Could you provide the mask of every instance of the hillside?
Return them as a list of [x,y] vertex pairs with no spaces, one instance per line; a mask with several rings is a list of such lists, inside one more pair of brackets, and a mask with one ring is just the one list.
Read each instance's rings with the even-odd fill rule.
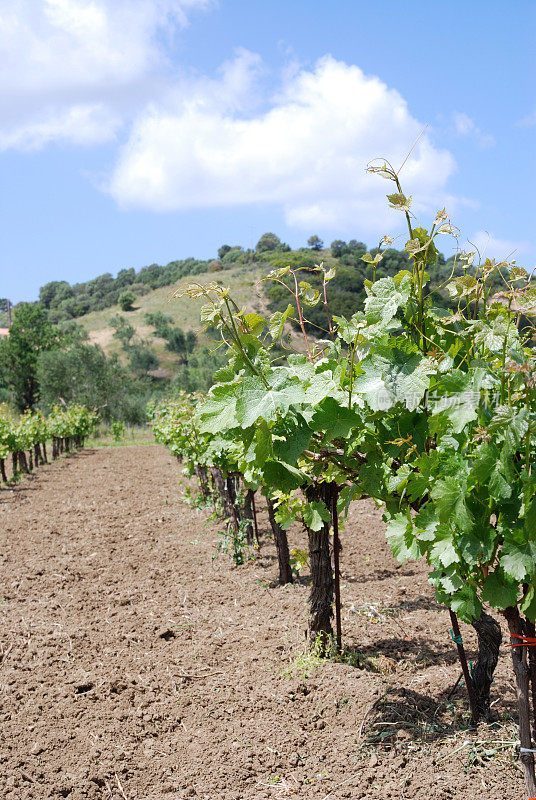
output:
[[[181,357],[169,350],[164,339],[156,335],[154,327],[147,324],[146,315],[157,313],[167,315],[171,324],[186,332],[200,330],[199,312],[203,301],[194,301],[189,298],[176,299],[171,297],[175,288],[188,282],[204,283],[214,281],[230,288],[232,296],[240,306],[246,306],[251,310],[270,313],[276,310],[284,310],[292,298],[282,285],[261,281],[271,270],[289,266],[303,270],[301,278],[319,286],[317,278],[307,270],[322,262],[328,268],[335,268],[336,275],[329,285],[329,302],[331,314],[349,316],[361,307],[365,296],[364,281],[372,276],[372,267],[361,259],[369,251],[373,257],[377,250],[367,251],[366,244],[353,240],[347,244],[341,241],[334,242],[330,248],[320,250],[302,249],[293,251],[284,245],[268,252],[245,253],[236,248],[225,254],[221,260],[209,262],[192,261],[192,272],[184,274],[187,264],[181,269],[181,278],[172,280],[177,271],[168,267],[143,269],[134,279],[135,283],[128,287],[134,297],[132,310],[122,311],[119,301],[112,304],[108,300],[115,295],[109,292],[99,301],[107,306],[75,317],[75,321],[87,331],[91,342],[100,345],[108,355],[117,355],[125,362],[125,350],[115,333],[114,322],[119,314],[134,329],[136,340],[152,350],[159,362],[159,367],[173,373],[181,362]],[[408,266],[407,254],[390,248],[384,254],[384,258],[377,270],[377,277],[394,274]],[[311,321],[310,332],[323,337],[326,324],[324,307],[321,303],[316,309],[307,308],[307,317]],[[203,333],[198,333],[198,346],[211,345],[211,340]],[[441,256],[438,266],[440,273],[450,268]],[[51,308],[51,314],[57,313],[57,309]],[[91,282],[96,287],[98,278]],[[153,288],[149,288],[149,278]]]
[[[189,282],[201,283],[216,282],[228,288],[237,305],[267,316],[276,311],[284,312],[293,300],[295,275],[304,294],[302,304],[309,336],[326,339],[328,323],[324,301],[313,303],[324,294],[316,265],[322,264],[330,273],[328,292],[329,317],[350,317],[364,306],[366,280],[396,275],[400,270],[411,269],[407,253],[390,248],[384,251],[379,264],[374,261],[377,251],[356,240],[332,242],[330,248],[311,247],[292,250],[273,234],[264,234],[254,251],[223,245],[213,261],[191,259],[118,272],[118,276],[103,274],[87,282],[72,285],[64,281],[51,281],[40,289],[40,303],[22,303],[15,307],[11,334],[1,347],[0,362],[7,366],[0,375],[0,400],[13,401],[21,409],[38,404],[46,411],[60,401],[81,402],[100,409],[103,418],[143,423],[148,401],[182,390],[206,392],[213,382],[214,373],[227,362],[218,336],[203,330],[200,320],[201,300],[171,297],[175,289]],[[452,263],[437,253],[430,288],[439,287],[452,270]],[[290,267],[292,272],[275,282],[262,280],[269,272]],[[295,321],[290,328],[290,346],[303,347]],[[30,348],[32,355],[27,365],[20,358],[19,347]],[[444,296],[433,297],[442,306],[449,302]]]
[[[148,342],[158,358],[161,367],[169,371],[178,365],[180,357],[166,349],[164,340],[156,336],[153,328],[146,323],[146,314],[160,312],[172,318],[173,324],[185,331],[193,331],[197,333],[201,327],[199,316],[202,301],[189,298],[172,298],[171,295],[176,287],[188,282],[188,277],[174,285],[161,287],[143,295],[137,296],[132,311],[123,312],[118,304],[102,310],[89,313],[75,320],[88,332],[91,343],[100,344],[107,354],[122,355],[121,343],[114,336],[114,329],[111,324],[112,318],[120,313],[135,329],[137,337]],[[262,286],[254,287],[265,272],[259,267],[238,265],[230,269],[216,273],[209,271],[193,276],[190,280],[201,283],[215,281],[230,288],[233,296],[239,304],[247,305],[255,310],[260,311],[266,308],[266,300]],[[199,333],[199,344],[211,344],[206,334]],[[257,291],[261,296],[257,298]]]

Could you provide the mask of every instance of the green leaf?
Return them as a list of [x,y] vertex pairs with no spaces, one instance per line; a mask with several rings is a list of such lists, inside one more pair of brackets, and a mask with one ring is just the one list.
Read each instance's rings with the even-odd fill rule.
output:
[[381,369],[369,360],[361,363],[362,374],[355,379],[353,387],[354,393],[362,395],[370,407],[374,411],[386,411],[394,405],[394,399],[388,390],[382,377]]
[[440,525],[436,531],[435,540],[429,552],[431,561],[438,562],[443,566],[447,567],[460,561],[460,557],[456,550],[454,543],[453,535],[446,525]]
[[283,277],[288,274],[290,270],[290,266],[286,266],[281,268],[270,271],[267,276],[268,279],[279,279]]
[[449,595],[453,594],[461,589],[464,585],[464,581],[458,571],[458,567],[454,564],[446,568],[442,567],[430,573],[429,582],[437,586]]
[[503,610],[508,607],[516,605],[519,589],[519,583],[515,580],[505,575],[500,566],[496,570],[488,575],[484,582],[482,592],[482,598],[484,602],[488,602],[492,607],[499,610]]
[[414,524],[417,538],[421,541],[433,541],[436,535],[436,531],[439,525],[439,521],[434,507],[432,503],[428,503],[424,508],[419,511],[414,520]]
[[528,535],[533,535],[536,530],[536,497],[533,497],[526,507],[524,516],[525,520],[525,529]]
[[327,396],[337,396],[344,397],[333,377],[331,371],[327,371],[312,375],[308,383],[304,385],[304,398],[303,402],[315,406],[324,400]]
[[367,319],[372,322],[377,322],[381,320],[386,325],[395,315],[399,307],[405,306],[409,298],[411,291],[411,278],[406,275],[398,287],[392,277],[383,278],[373,283],[369,288],[365,287],[368,295],[365,301],[365,308]]
[[496,433],[502,436],[509,450],[514,451],[528,430],[528,422],[526,409],[519,410],[513,406],[498,406],[493,416],[488,425],[488,431],[491,433]]
[[423,498],[428,489],[428,477],[419,472],[413,472],[408,479],[407,488],[407,493],[410,501],[419,500]]
[[263,422],[255,431],[255,454],[257,465],[263,464],[269,459],[273,458],[272,441],[272,437],[267,425]]
[[451,371],[441,376],[436,386],[436,393],[441,394],[445,393],[452,394],[462,392],[469,388],[472,382],[472,376],[470,372],[464,372],[459,369],[452,369]]
[[299,296],[304,304],[310,307],[314,307],[318,302],[320,298],[320,294],[319,290],[312,287],[310,283],[303,281],[299,281]]
[[462,275],[449,282],[447,288],[452,297],[461,297],[470,296],[476,293],[477,289],[479,288],[479,284],[473,276],[467,275]]
[[325,523],[330,523],[331,519],[330,515],[324,503],[320,501],[313,501],[306,504],[303,511],[304,523],[307,528],[314,531],[320,531]]
[[[397,402],[403,402],[409,410],[414,411],[423,400],[424,392],[430,387],[430,377],[435,371],[435,367],[432,361],[418,353],[409,351],[404,348],[397,347],[377,346],[377,354],[360,365],[368,378],[357,377],[355,384],[358,392],[366,388],[366,399],[373,410],[385,410]],[[375,392],[378,396],[375,400],[373,396]]]
[[413,236],[420,242],[421,248],[426,253],[426,264],[436,264],[438,257],[438,252],[433,240],[428,232],[425,228],[418,227],[413,229]]
[[379,263],[383,259],[383,255],[382,254],[378,252],[373,258],[371,254],[367,252],[361,258],[362,261],[369,264],[375,264]]
[[211,303],[202,305],[200,312],[200,322],[207,324],[213,324],[219,321],[221,314],[221,308]]
[[236,384],[224,384],[218,385],[213,388],[209,397],[199,408],[197,414],[200,420],[200,431],[207,433],[219,433],[223,430],[227,430],[239,426],[236,410],[237,403],[236,398]]
[[424,248],[418,238],[412,238],[405,243],[404,249],[409,255],[413,257],[424,250]]
[[489,478],[496,468],[499,461],[499,451],[496,445],[490,441],[482,444],[475,450],[473,463],[470,474],[470,478],[477,483],[485,483]]
[[508,499],[512,493],[512,487],[510,483],[503,474],[501,468],[502,466],[499,462],[489,479],[488,488],[490,496],[495,500]]
[[404,464],[399,468],[390,474],[387,481],[387,487],[389,492],[401,493],[401,492],[406,484],[411,473],[411,466],[408,464]]
[[291,464],[295,464],[297,460],[308,446],[311,438],[311,431],[302,418],[298,417],[296,426],[291,427],[287,427],[282,435],[274,436],[273,448],[275,456],[285,462]]
[[268,324],[265,318],[259,314],[255,313],[248,313],[243,317],[246,323],[251,334],[255,336],[259,336],[267,325]]
[[411,521],[409,518],[400,512],[390,519],[387,527],[386,534],[389,544],[394,556],[398,561],[402,562],[409,559],[418,559],[421,555],[417,540],[415,538]]
[[536,622],[536,588],[532,585],[526,588],[527,589],[520,605],[521,612],[532,622]]
[[476,322],[474,328],[475,332],[474,336],[474,340],[476,344],[483,346],[493,353],[502,353],[503,347],[512,343],[511,329],[514,330],[516,326],[511,326],[510,321],[499,317],[490,321],[480,320]]
[[458,526],[461,530],[466,530],[472,526],[472,519],[466,504],[466,481],[463,476],[456,477],[450,476],[446,476],[445,478],[437,480],[431,491],[431,496],[435,503],[440,521],[447,523],[452,522]]
[[394,193],[387,196],[390,207],[399,210],[406,212],[409,212],[412,198],[411,195],[408,199],[403,193]]
[[469,624],[475,619],[479,619],[482,609],[482,605],[477,595],[476,589],[466,583],[459,591],[449,597],[440,599],[440,595],[437,599],[441,602],[446,602],[449,607],[456,613],[461,620]]
[[524,580],[527,574],[532,575],[535,569],[535,547],[533,543],[518,542],[513,539],[509,539],[504,542],[501,553],[500,564],[505,574],[521,583]]
[[282,334],[285,323],[295,310],[293,306],[289,304],[284,312],[278,311],[273,314],[269,319],[268,326],[269,332],[273,340],[277,340]]
[[311,421],[311,425],[314,431],[323,431],[323,442],[326,443],[335,439],[342,438],[347,438],[351,430],[355,427],[361,425],[361,418],[359,414],[336,401],[333,397],[329,396],[324,399],[321,405],[317,407]]
[[290,379],[286,370],[281,368],[268,377],[269,387],[268,389],[259,377],[245,377],[237,389],[236,412],[236,417],[239,424],[244,428],[254,425],[260,419],[271,421],[281,414],[286,413],[293,404],[297,405],[305,401],[302,387],[298,382]]
[[465,389],[465,390],[449,397],[444,396],[438,400],[433,406],[432,416],[442,413],[444,417],[450,421],[454,433],[458,433],[462,432],[468,423],[477,419],[477,410],[480,404],[480,392],[476,390]]
[[236,372],[233,366],[228,364],[214,372],[213,377],[213,383],[227,383],[235,380],[236,376]]
[[261,471],[264,479],[264,485],[271,489],[277,488],[284,492],[289,492],[307,484],[307,476],[302,472],[289,464],[279,461],[275,461],[267,460]]

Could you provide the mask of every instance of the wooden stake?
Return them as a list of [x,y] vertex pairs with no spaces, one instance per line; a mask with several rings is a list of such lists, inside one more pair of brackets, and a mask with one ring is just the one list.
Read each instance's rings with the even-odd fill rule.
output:
[[[532,709],[533,735],[536,740],[536,647],[532,647],[527,648],[530,673],[530,680],[532,700]],[[529,637],[536,638],[536,625],[525,618],[524,625],[525,623],[526,633]]]
[[258,547],[260,547],[259,534],[258,528],[257,517],[255,497],[255,492],[253,492],[251,497],[252,503],[254,530],[255,540]]
[[331,507],[331,512],[333,532],[334,579],[335,606],[336,626],[336,636],[337,650],[340,654],[342,650],[342,634],[341,611],[340,582],[339,548],[340,544],[338,526],[338,511],[337,507],[338,493],[338,488],[336,484],[332,484]]
[[474,695],[472,679],[469,670],[458,621],[455,611],[449,610],[452,628],[465,681],[472,717],[472,721],[475,725],[478,720],[478,711]]
[[[518,707],[520,742],[521,749],[520,760],[528,793],[531,798],[536,795],[536,787],[533,752],[529,752],[533,749],[531,734],[529,695],[529,667],[527,663],[526,647],[511,647],[513,668],[516,680],[516,687]],[[522,621],[517,607],[508,607],[503,612],[506,619],[511,636],[511,644],[517,644],[518,640],[511,634],[524,635]]]

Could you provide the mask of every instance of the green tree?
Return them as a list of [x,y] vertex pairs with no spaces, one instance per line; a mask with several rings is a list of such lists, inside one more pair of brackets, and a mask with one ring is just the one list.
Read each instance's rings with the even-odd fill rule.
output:
[[195,392],[205,392],[209,389],[213,382],[213,377],[216,370],[222,367],[226,364],[226,357],[219,350],[215,351],[211,351],[206,347],[202,347],[197,350],[195,354],[191,356],[188,363],[182,363],[179,367],[172,383],[173,388],[180,391]]
[[331,253],[334,258],[339,258],[343,253],[347,252],[347,243],[343,240],[334,240],[331,244]]
[[0,366],[4,384],[12,391],[15,403],[22,410],[34,407],[39,398],[39,385],[37,375],[37,362],[40,353],[60,346],[61,334],[49,321],[46,309],[39,303],[22,303],[15,308],[9,336],[0,341]]
[[159,311],[156,312],[146,313],[145,318],[146,323],[152,327],[154,327],[156,336],[166,339],[173,321],[172,317]]
[[232,249],[230,245],[224,244],[218,250],[218,258],[221,259]]
[[58,293],[62,290],[65,292],[72,291],[69,283],[65,281],[52,281],[40,288],[39,297],[40,302],[48,309],[61,302],[56,300]]
[[41,397],[40,403],[47,411],[56,403],[63,401],[67,403],[76,402],[102,411],[103,417],[107,419],[115,414],[115,408],[128,383],[128,376],[125,370],[119,363],[116,357],[108,358],[99,346],[78,342],[65,350],[46,351],[39,354],[37,361],[37,375]]
[[256,248],[255,248],[258,253],[263,252],[267,252],[276,250],[282,243],[280,239],[275,233],[267,232],[262,235],[257,243]]
[[133,284],[136,278],[136,274],[134,268],[128,269],[123,269],[119,271],[115,280],[115,284],[116,288],[121,288],[125,286],[128,286]]
[[185,335],[181,328],[175,327],[170,327],[165,338],[167,339],[166,348],[172,352],[179,354],[181,356],[183,363],[188,363],[188,355],[194,350],[196,342],[196,337],[194,332],[190,331]]
[[182,329],[176,327],[174,328],[170,328],[168,332],[167,339],[166,348],[172,352],[182,355],[184,357],[186,350],[186,338]]
[[196,334],[192,331],[188,331],[186,335],[186,344],[187,352],[192,353],[196,345],[197,341]]
[[119,296],[119,302],[121,309],[125,312],[131,311],[133,308],[133,304],[136,298],[134,294],[130,291],[123,291]]
[[131,370],[139,377],[143,377],[150,371],[158,368],[159,364],[158,359],[152,350],[146,346],[140,343],[131,346],[129,353]]
[[316,235],[309,236],[307,243],[308,247],[313,250],[318,251],[322,249],[324,245],[324,243],[322,239]]
[[115,315],[110,320],[111,326],[115,328],[114,337],[120,341],[124,350],[128,351],[132,343],[132,340],[135,334],[135,329],[125,318],[120,315]]
[[87,343],[89,340],[89,334],[81,325],[73,320],[62,321],[58,326],[60,332],[63,346],[67,346],[76,344]]

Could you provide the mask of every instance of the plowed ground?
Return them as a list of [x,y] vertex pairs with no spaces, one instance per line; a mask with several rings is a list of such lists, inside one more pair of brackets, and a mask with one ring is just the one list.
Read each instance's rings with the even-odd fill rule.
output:
[[[396,565],[386,546],[380,513],[366,500],[354,504],[342,539],[344,641],[354,647],[354,663],[313,663],[303,657],[308,573],[293,586],[277,587],[275,555],[263,507],[260,514],[262,545],[258,559],[236,569],[223,554],[213,561],[220,524],[181,500],[180,469],[160,446],[142,446],[86,451],[46,466],[14,488],[0,491],[0,798],[19,800],[65,797],[74,800],[171,800],[202,798],[209,800],[267,800],[271,798],[409,800],[471,799],[516,800],[525,796],[515,753],[514,695],[509,657],[504,647],[493,690],[498,723],[468,729],[464,688],[452,689],[459,674],[447,613],[435,603],[423,564]],[[302,533],[291,531],[291,546],[305,546]],[[462,630],[470,652],[475,640],[471,628]]]

